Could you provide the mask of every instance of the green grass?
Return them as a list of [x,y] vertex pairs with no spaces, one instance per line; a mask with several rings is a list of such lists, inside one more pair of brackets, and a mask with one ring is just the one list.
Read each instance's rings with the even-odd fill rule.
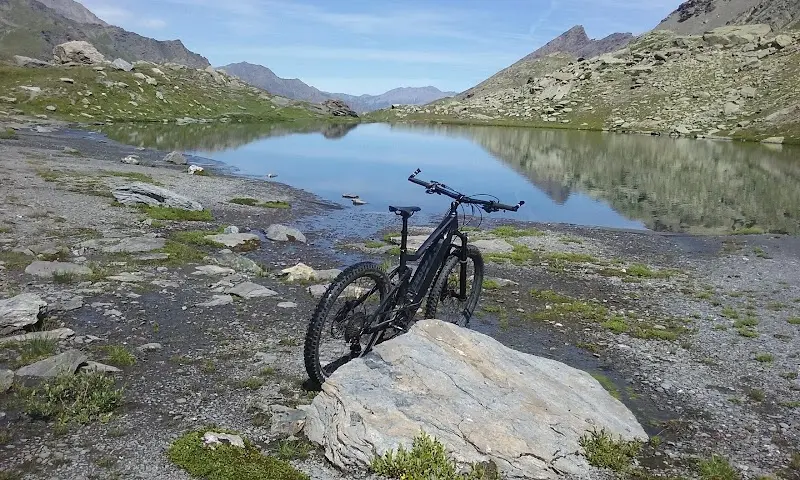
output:
[[271,456],[264,455],[251,443],[245,439],[245,447],[241,448],[225,444],[217,445],[215,449],[204,446],[203,437],[206,431],[219,431],[210,427],[209,429],[190,432],[177,439],[172,443],[167,451],[168,459],[194,477],[211,480],[308,480],[308,476],[297,470],[287,462]]
[[700,460],[697,465],[697,469],[701,480],[739,480],[741,477],[737,470],[731,466],[727,459],[717,455],[714,455],[708,459]]
[[754,329],[743,327],[737,329],[737,333],[741,336],[747,338],[757,338],[760,334]]
[[229,202],[234,204],[266,208],[287,209],[292,207],[288,202],[282,201],[272,201],[262,202],[254,198],[246,197],[240,197],[236,198],[232,198]]
[[192,263],[197,263],[202,262],[205,257],[205,253],[192,246],[172,240],[168,240],[161,252],[169,254],[169,258],[166,261],[167,264],[173,266],[180,266]]
[[437,440],[422,432],[413,440],[411,450],[407,450],[401,445],[396,452],[388,451],[382,456],[376,456],[371,463],[371,470],[376,474],[393,479],[412,480],[499,480],[500,478],[495,465],[472,465],[471,470],[464,474],[460,473],[455,461],[448,457],[442,444]]
[[787,401],[783,402],[778,403],[784,407],[791,409],[793,409],[800,408],[800,401]]
[[157,220],[182,221],[213,221],[213,216],[209,210],[193,211],[185,210],[171,207],[157,206],[142,206],[141,210],[151,218]]
[[385,246],[387,245],[383,242],[371,240],[369,240],[364,243],[364,247],[372,249],[376,248],[380,248]]
[[800,325],[800,317],[790,317],[792,318],[788,318],[787,321],[789,324],[796,325]]
[[760,235],[766,233],[765,230],[759,227],[747,227],[741,229],[735,230],[731,232],[730,231],[731,235]]
[[5,140],[14,140],[18,139],[18,136],[15,130],[11,128],[7,128],[5,129],[0,129],[0,139]]
[[629,276],[640,278],[670,278],[675,273],[667,270],[655,270],[644,264],[637,263],[631,265],[626,269]]
[[399,256],[401,252],[401,247],[397,246],[389,249],[385,252],[386,255],[395,256]]
[[500,284],[496,281],[491,279],[487,279],[482,281],[482,288],[486,290],[496,290],[500,288]]
[[5,348],[16,350],[18,357],[13,362],[14,367],[16,368],[34,363],[38,361],[55,355],[57,347],[57,341],[48,339],[34,339],[26,341],[5,344]]
[[539,258],[539,255],[528,247],[523,245],[514,245],[512,252],[506,253],[491,253],[486,255],[486,259],[497,262],[505,262],[507,261],[516,264],[523,264],[529,261]]
[[63,425],[74,423],[84,424],[99,420],[106,420],[121,403],[122,399],[122,389],[116,389],[114,379],[101,373],[77,374],[68,373],[46,380],[34,388],[22,388],[18,394],[22,403],[24,411],[35,418],[53,419]]
[[286,439],[280,443],[276,453],[277,457],[283,460],[305,460],[314,449],[314,446],[309,442],[301,439],[295,440]]
[[53,281],[58,284],[70,284],[75,282],[77,277],[75,273],[70,271],[63,271],[59,270],[54,272],[52,276]]
[[592,373],[591,376],[596,379],[605,390],[613,397],[620,400],[621,396],[620,392],[616,386],[610,378],[600,373]]
[[23,270],[31,263],[35,260],[34,258],[19,252],[5,251],[0,251],[0,261],[4,262],[4,265],[7,271],[18,271]]
[[218,234],[222,232],[222,228],[214,231],[199,230],[183,231],[177,231],[170,234],[170,239],[176,242],[189,245],[216,247],[221,247],[222,245],[207,238],[207,236]]
[[608,329],[617,334],[625,333],[629,331],[630,327],[625,320],[625,318],[620,316],[615,316],[601,324],[603,327]]
[[755,327],[760,324],[760,320],[756,318],[752,317],[746,317],[743,319],[739,319],[734,322],[734,327],[737,328]]
[[265,384],[265,382],[263,378],[253,376],[245,380],[241,381],[240,385],[244,388],[251,390],[257,390]]
[[107,346],[102,348],[105,353],[105,359],[110,364],[117,367],[125,367],[134,365],[137,362],[135,357],[126,347],[119,345]]
[[521,229],[511,226],[501,226],[489,231],[491,232],[488,232],[500,238],[509,239],[509,238],[530,237],[545,236],[546,233],[535,228]]
[[550,261],[556,262],[587,263],[600,263],[599,259],[591,255],[578,253],[564,252],[553,252],[544,254],[544,258]]
[[758,258],[762,258],[767,259],[771,258],[762,247],[754,247],[753,252]]
[[634,459],[639,453],[642,447],[641,443],[634,441],[626,441],[621,438],[615,439],[612,434],[607,433],[603,430],[599,431],[596,430],[588,432],[579,439],[579,444],[582,448],[589,464],[599,468],[605,468],[617,472],[627,472],[631,467]]
[[774,357],[772,354],[766,353],[760,353],[755,356],[755,360],[761,363],[771,363],[774,361]]
[[763,402],[765,398],[765,394],[763,390],[757,389],[750,389],[747,393],[748,397],[754,401],[759,402]]
[[726,307],[722,308],[721,314],[722,316],[730,319],[735,320],[739,318],[739,314],[736,310],[731,307]]
[[149,175],[142,173],[136,172],[132,172],[110,171],[104,170],[100,172],[103,175],[124,178],[130,180],[139,182],[152,184],[158,186],[162,186],[164,185],[156,181]]

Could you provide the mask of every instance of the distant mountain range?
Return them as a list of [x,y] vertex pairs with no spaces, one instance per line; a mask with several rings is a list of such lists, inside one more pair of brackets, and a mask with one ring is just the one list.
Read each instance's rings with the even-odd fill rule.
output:
[[145,37],[105,23],[80,4],[72,0],[0,0],[0,57],[9,58],[14,55],[21,55],[48,60],[52,59],[53,46],[72,40],[85,40],[90,42],[102,53],[111,59],[119,57],[129,61],[143,60],[161,63],[173,62],[193,67],[205,68],[210,65],[206,58],[187,49],[180,40],[160,41]]
[[394,89],[379,95],[365,95],[355,96],[346,94],[325,92],[306,84],[298,79],[287,79],[277,76],[273,71],[266,67],[245,62],[240,62],[219,68],[254,86],[264,89],[273,94],[293,99],[318,103],[331,99],[342,100],[358,113],[367,112],[386,108],[394,104],[419,105],[428,103],[445,97],[454,96],[457,92],[443,92],[433,86],[421,87],[403,87]]

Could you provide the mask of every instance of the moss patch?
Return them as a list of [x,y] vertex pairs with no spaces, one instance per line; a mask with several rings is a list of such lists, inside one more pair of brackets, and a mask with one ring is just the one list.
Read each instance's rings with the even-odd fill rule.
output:
[[596,379],[607,392],[613,397],[617,399],[621,399],[620,393],[616,386],[610,378],[605,375],[598,373],[592,373],[591,376]]
[[147,214],[150,218],[158,220],[183,221],[213,221],[213,216],[209,210],[193,211],[185,210],[171,207],[155,206],[143,206],[141,208],[143,212]]
[[512,226],[501,226],[489,231],[494,235],[501,238],[512,238],[527,237],[542,236],[546,235],[546,233],[534,228],[524,229],[519,229]]
[[7,129],[0,129],[0,139],[5,140],[14,140],[19,139],[15,130],[10,128],[5,128]]
[[285,461],[262,454],[254,445],[245,439],[245,447],[241,448],[225,444],[218,445],[214,449],[204,446],[202,438],[206,431],[216,429],[208,429],[188,433],[174,441],[167,451],[168,458],[176,465],[195,477],[212,480],[308,480],[308,476],[297,470]]
[[442,444],[437,440],[429,436],[423,432],[414,439],[411,450],[407,450],[401,445],[396,452],[390,451],[381,456],[376,457],[372,460],[371,468],[374,473],[390,478],[406,480],[426,480],[430,479],[445,480],[499,480],[499,475],[494,464],[473,465],[470,472],[466,474],[460,474],[454,461],[448,457]]
[[124,178],[134,181],[152,184],[158,186],[162,186],[164,185],[154,180],[152,176],[145,174],[137,172],[108,171],[107,171],[101,171],[101,175]]
[[31,416],[49,419],[55,419],[61,424],[78,423],[83,424],[98,420],[105,420],[120,405],[122,397],[122,389],[115,389],[115,382],[113,378],[102,373],[90,373],[88,374],[64,374],[45,381],[34,388],[21,388],[18,394],[22,402],[23,410]]
[[698,474],[700,475],[701,480],[737,480],[741,479],[740,474],[730,464],[726,459],[717,455],[713,455],[711,458],[699,461],[697,465]]
[[626,441],[621,438],[615,439],[612,435],[607,433],[603,430],[599,431],[595,430],[587,433],[579,439],[579,444],[583,449],[588,462],[592,465],[601,468],[606,468],[618,472],[625,472],[631,468],[633,460],[640,451],[642,447],[641,443],[634,441]]

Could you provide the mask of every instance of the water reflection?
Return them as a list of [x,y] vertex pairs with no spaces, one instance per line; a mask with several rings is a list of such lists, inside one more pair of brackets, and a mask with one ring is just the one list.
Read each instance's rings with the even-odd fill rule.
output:
[[800,149],[795,147],[771,148],[763,145],[699,140],[660,138],[587,132],[513,128],[473,127],[445,125],[396,125],[394,129],[469,138],[526,177],[556,203],[563,203],[577,191],[605,201],[628,218],[641,220],[650,229],[660,231],[704,233],[720,233],[747,226],[757,226],[771,232],[800,233]]
[[[433,199],[420,199],[418,190],[403,184],[404,175],[418,167],[436,178],[451,181],[468,191],[502,192],[517,199],[532,200],[528,209],[513,218],[625,227],[640,225],[656,231],[703,233],[722,233],[753,225],[768,231],[800,234],[800,151],[797,147],[769,148],[763,145],[541,129],[439,125],[391,125],[323,124],[290,125],[234,124],[199,124],[195,125],[112,125],[102,130],[112,138],[132,145],[199,152],[234,166],[243,174],[262,175],[270,171],[281,171],[281,180],[334,200],[352,189],[369,196],[376,211],[384,211],[386,202],[417,202],[424,207],[440,207]],[[322,135],[292,135],[299,133],[318,133]]]
[[275,124],[245,123],[204,123],[186,125],[164,124],[116,124],[102,127],[101,131],[111,139],[131,145],[168,150],[201,150],[209,152],[216,152],[236,148],[265,138],[282,136],[300,133],[321,133],[325,138],[335,140],[343,137],[358,125],[353,123],[313,123],[293,124],[289,123]]

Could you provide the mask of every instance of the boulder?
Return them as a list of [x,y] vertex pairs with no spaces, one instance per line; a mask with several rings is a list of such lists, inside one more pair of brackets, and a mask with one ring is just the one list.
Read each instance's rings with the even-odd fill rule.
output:
[[752,43],[759,43],[760,39],[768,35],[772,30],[769,24],[754,24],[752,25],[733,25],[721,27],[712,30],[703,35],[704,41],[711,45],[719,45],[723,46],[734,45],[744,45]]
[[93,239],[79,243],[77,247],[93,250],[98,250],[104,253],[143,253],[163,249],[166,244],[166,239],[162,238],[142,236],[142,237],[109,238]]
[[174,151],[167,154],[164,158],[164,162],[171,163],[179,165],[184,165],[188,164],[188,161],[182,152]]
[[128,155],[121,159],[122,163],[134,165],[138,165],[140,162],[137,156],[135,155]]
[[25,334],[11,336],[9,337],[0,338],[0,346],[7,343],[18,342],[24,342],[33,340],[50,341],[54,340],[56,341],[65,339],[74,336],[75,332],[68,328],[61,328],[53,330],[33,332]]
[[276,292],[265,287],[251,282],[245,282],[231,288],[226,291],[227,294],[236,296],[247,299],[270,297],[278,295]]
[[116,58],[111,64],[111,67],[117,70],[125,71],[126,72],[130,72],[134,67],[132,64],[120,58]]
[[163,206],[192,211],[202,211],[203,207],[201,204],[169,190],[146,183],[137,182],[130,184],[118,187],[111,191],[117,201],[125,205],[140,205]]
[[782,49],[792,45],[793,41],[793,37],[786,35],[777,35],[773,42],[773,45],[775,48]]
[[57,274],[83,276],[92,275],[92,270],[88,267],[67,262],[61,262],[55,261],[51,262],[45,261],[35,261],[25,268],[25,273],[37,277],[45,279],[51,278]]
[[14,60],[17,65],[21,67],[30,68],[40,68],[47,67],[51,65],[50,63],[45,61],[25,56],[15,55]]
[[322,103],[322,105],[326,111],[330,114],[334,116],[339,116],[358,117],[358,114],[349,107],[344,101],[331,99]]
[[770,137],[765,139],[761,140],[761,143],[768,144],[783,144],[785,140],[785,137]]
[[104,57],[91,43],[84,41],[71,41],[56,46],[53,51],[55,62],[64,64],[68,63],[89,64],[96,64],[106,62]]
[[247,233],[232,233],[230,234],[218,234],[205,236],[206,239],[229,248],[238,249],[250,249],[257,248],[261,240],[258,235]]
[[213,295],[211,300],[204,302],[196,304],[197,307],[212,307],[228,305],[233,303],[233,296],[225,294],[227,295]]
[[263,275],[264,271],[262,267],[252,260],[229,250],[224,250],[216,257],[214,259],[218,264],[228,266],[240,272],[253,274],[259,276]]
[[308,408],[304,432],[309,439],[323,446],[327,459],[340,468],[366,467],[376,454],[381,455],[402,445],[408,448],[413,438],[423,431],[439,440],[459,464],[493,461],[505,478],[559,479],[569,475],[579,478],[592,478],[592,469],[580,452],[579,438],[589,431],[602,429],[611,434],[629,440],[647,440],[646,434],[632,413],[618,400],[614,398],[589,374],[556,361],[515,351],[486,335],[437,320],[425,320],[416,323],[409,332],[377,346],[367,356],[353,360],[338,369],[322,386],[322,391]]
[[44,313],[47,303],[37,295],[28,293],[24,293],[8,299],[0,300],[0,336],[23,328],[30,325],[36,324]]
[[266,236],[269,240],[282,242],[291,241],[295,241],[303,243],[306,243],[306,238],[298,229],[279,224],[274,224],[269,226],[266,232]]
[[741,109],[741,108],[738,104],[731,102],[729,102],[724,105],[723,110],[723,111],[726,116],[737,114]]
[[88,357],[82,352],[78,350],[70,350],[60,354],[21,368],[16,371],[16,375],[22,377],[28,377],[51,378],[64,373],[74,374],[77,369],[87,361]]
[[10,370],[0,369],[0,394],[4,393],[11,388],[13,384],[14,376],[14,372]]
[[342,271],[337,269],[321,270],[316,270],[309,266],[303,263],[298,263],[297,265],[282,270],[281,275],[285,276],[285,281],[290,282],[302,282],[314,280],[321,281],[329,281],[335,279]]

